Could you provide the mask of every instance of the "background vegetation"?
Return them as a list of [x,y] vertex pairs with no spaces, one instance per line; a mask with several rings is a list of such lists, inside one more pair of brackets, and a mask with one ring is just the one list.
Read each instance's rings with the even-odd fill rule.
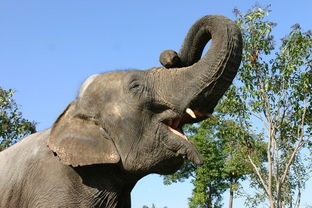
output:
[[[196,167],[190,163],[186,163],[176,174],[166,177],[163,183],[168,184],[191,177],[194,187],[192,195],[189,199],[189,206],[193,208],[201,207],[210,208],[223,206],[223,194],[227,189],[230,193],[229,207],[232,207],[234,195],[246,198],[245,206],[256,207],[265,202],[270,208],[293,207],[300,207],[301,194],[307,180],[311,175],[311,134],[312,108],[311,104],[312,74],[311,68],[312,36],[311,31],[303,31],[298,24],[294,25],[286,36],[277,42],[272,34],[275,24],[267,19],[270,13],[269,7],[264,8],[256,6],[246,13],[242,13],[235,8],[236,21],[241,29],[243,36],[244,47],[242,64],[235,81],[215,110],[214,118],[195,125],[186,127],[185,131],[197,146],[204,160],[204,166]],[[244,191],[241,184],[246,178],[249,185],[249,192]]]
[[0,152],[6,148],[15,143],[24,137],[36,131],[35,127],[36,123],[23,118],[22,114],[19,110],[19,107],[13,99],[14,91],[13,89],[6,90],[0,87]]

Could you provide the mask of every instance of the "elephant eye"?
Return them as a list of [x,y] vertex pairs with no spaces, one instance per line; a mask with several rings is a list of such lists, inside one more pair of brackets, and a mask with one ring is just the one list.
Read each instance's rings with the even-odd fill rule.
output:
[[144,90],[144,86],[137,80],[133,81],[129,84],[129,90],[131,93],[138,94],[142,94]]
[[134,83],[131,83],[130,88],[130,90],[136,89],[140,87],[140,84],[136,82],[132,82]]

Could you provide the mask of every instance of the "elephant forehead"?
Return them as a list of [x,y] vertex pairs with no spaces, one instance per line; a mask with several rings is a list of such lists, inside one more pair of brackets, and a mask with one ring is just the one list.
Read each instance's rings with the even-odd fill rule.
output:
[[81,86],[79,92],[79,97],[82,97],[84,93],[86,90],[95,79],[95,78],[99,76],[99,74],[95,74],[93,75],[92,75],[85,80]]
[[82,97],[86,94],[97,94],[103,92],[112,93],[113,91],[117,91],[122,88],[122,83],[124,78],[127,73],[125,72],[110,72],[106,73],[100,74],[95,74],[86,79],[81,86],[79,92],[78,97],[80,98]]

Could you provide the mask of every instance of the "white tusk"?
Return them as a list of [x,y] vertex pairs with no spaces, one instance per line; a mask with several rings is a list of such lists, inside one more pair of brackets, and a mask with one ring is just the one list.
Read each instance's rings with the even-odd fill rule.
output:
[[188,113],[192,118],[196,118],[196,116],[194,112],[189,108],[187,108],[186,111],[187,115]]

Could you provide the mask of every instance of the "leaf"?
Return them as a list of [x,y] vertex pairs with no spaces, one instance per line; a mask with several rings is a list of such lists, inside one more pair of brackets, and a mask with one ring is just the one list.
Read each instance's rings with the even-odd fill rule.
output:
[[22,113],[19,111],[18,106],[13,99],[14,91],[13,89],[5,90],[0,87],[0,151],[6,148],[15,143],[24,137],[36,131],[35,127],[36,123],[35,122],[31,122],[27,120],[22,117]]

